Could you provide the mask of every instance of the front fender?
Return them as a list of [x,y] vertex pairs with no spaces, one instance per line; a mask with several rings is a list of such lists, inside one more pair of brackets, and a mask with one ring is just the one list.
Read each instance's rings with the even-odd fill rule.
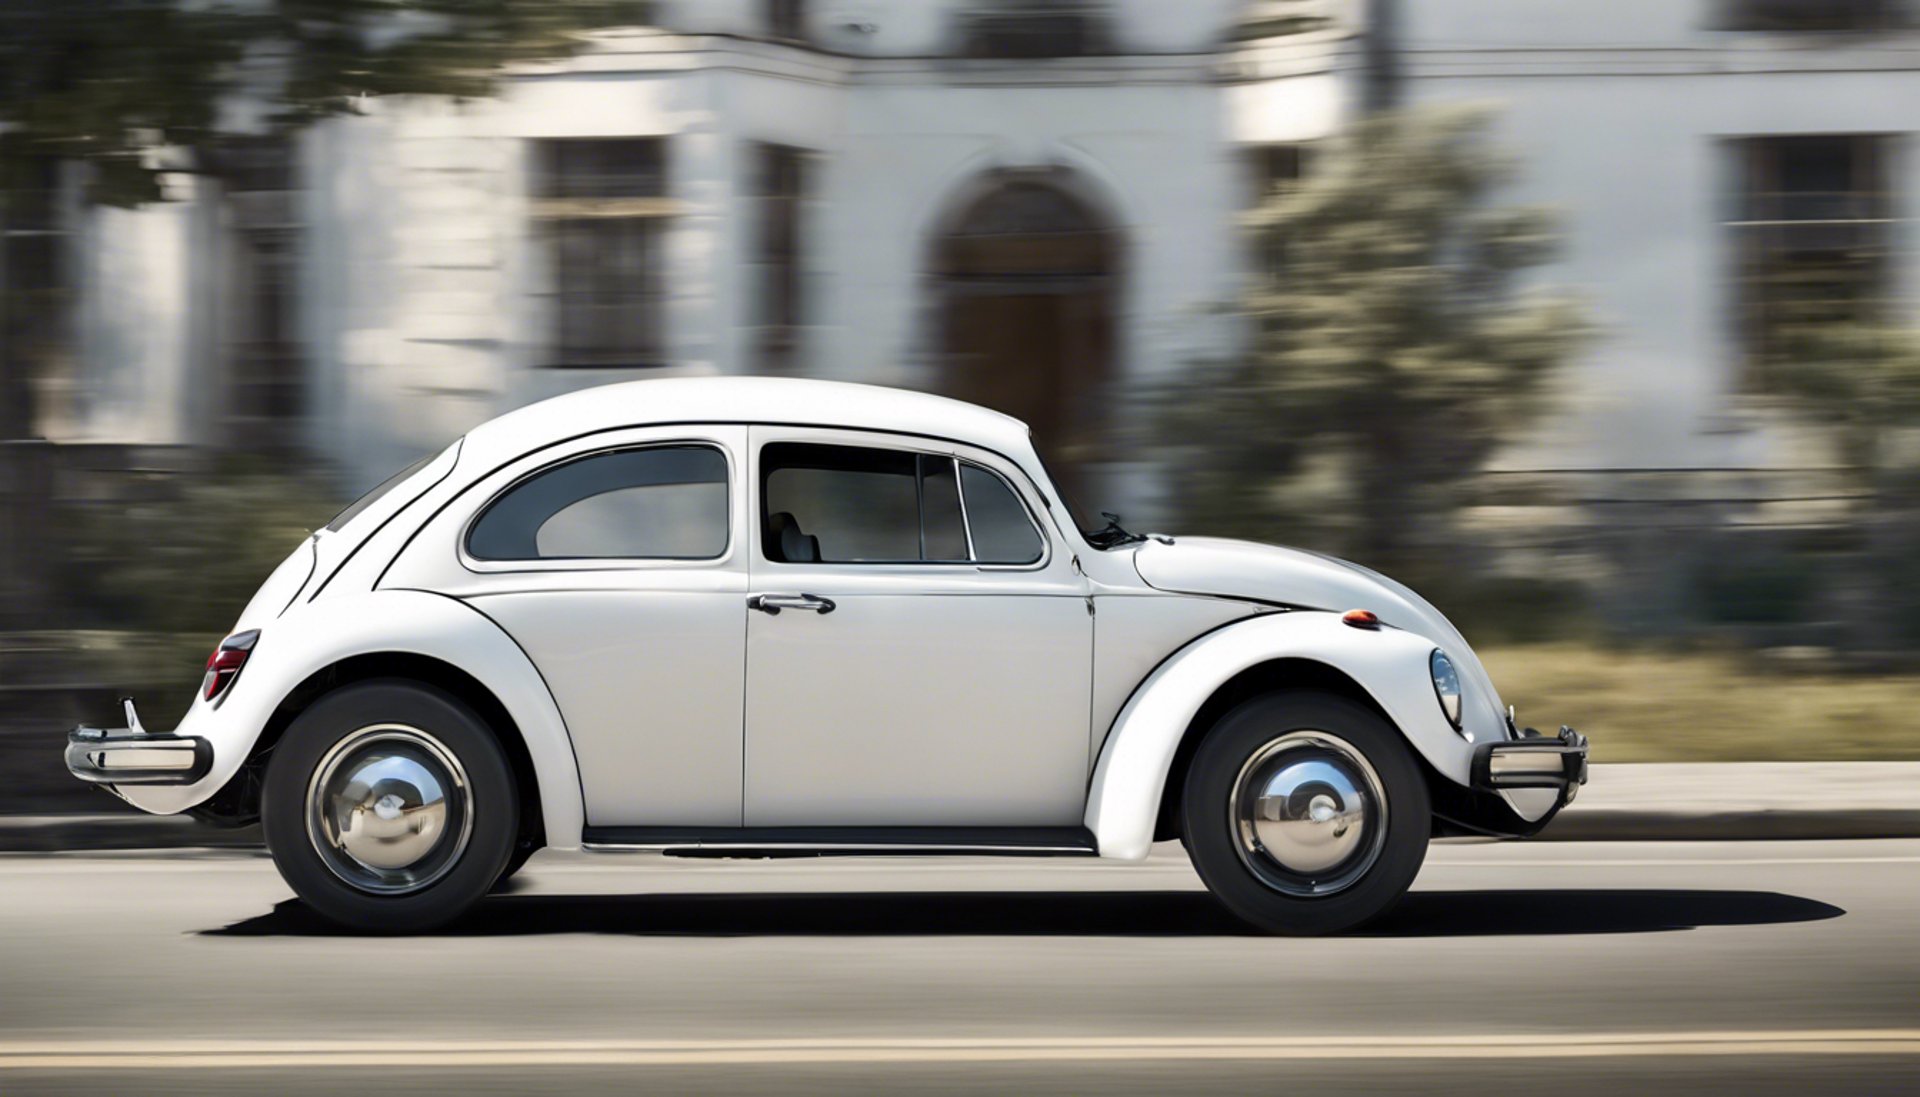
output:
[[384,590],[309,603],[264,626],[259,642],[239,677],[222,697],[212,704],[197,698],[176,732],[207,739],[214,749],[213,767],[203,780],[184,786],[129,786],[118,790],[134,807],[168,815],[191,808],[219,791],[244,763],[273,712],[298,685],[329,665],[358,655],[401,653],[427,656],[453,665],[487,686],[505,708],[523,736],[539,788],[548,846],[575,849],[584,823],[582,791],[572,745],[560,713],[541,676],[515,642],[488,618],[455,598],[412,590]]
[[[1138,859],[1146,856],[1152,843],[1161,798],[1176,751],[1198,711],[1221,686],[1248,668],[1279,659],[1310,659],[1341,671],[1365,689],[1411,744],[1440,774],[1464,786],[1469,784],[1473,744],[1450,726],[1436,700],[1428,662],[1435,644],[1423,637],[1392,628],[1360,629],[1343,624],[1336,613],[1297,611],[1250,619],[1206,634],[1171,656],[1138,687],[1121,712],[1105,742],[1092,779],[1085,820],[1103,858]],[[1475,739],[1504,738],[1504,728],[1468,726]]]

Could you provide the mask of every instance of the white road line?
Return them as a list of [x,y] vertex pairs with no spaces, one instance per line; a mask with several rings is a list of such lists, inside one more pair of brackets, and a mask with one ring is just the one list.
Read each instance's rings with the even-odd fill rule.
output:
[[884,1038],[862,1039],[460,1041],[410,1042],[140,1040],[136,1041],[11,1041],[0,1043],[0,1071],[98,1072],[123,1070],[272,1069],[303,1067],[422,1067],[645,1066],[766,1064],[873,1064],[1128,1061],[1539,1059],[1577,1057],[1688,1058],[1742,1056],[1920,1056],[1920,1029],[1693,1032],[1280,1037],[1178,1037]]

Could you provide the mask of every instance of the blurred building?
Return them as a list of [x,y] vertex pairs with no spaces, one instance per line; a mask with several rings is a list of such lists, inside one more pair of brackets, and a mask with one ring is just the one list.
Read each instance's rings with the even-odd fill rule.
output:
[[610,33],[577,58],[515,73],[485,102],[369,101],[290,140],[234,141],[211,171],[172,179],[175,200],[135,210],[67,208],[62,227],[76,351],[43,385],[38,430],[59,441],[282,448],[323,458],[359,487],[492,414],[565,389],[667,373],[784,373],[920,387],[996,405],[1026,419],[1110,501],[1152,507],[1147,472],[1127,459],[1125,391],[1232,349],[1239,334],[1228,303],[1251,265],[1235,216],[1368,103],[1474,100],[1501,104],[1500,140],[1522,167],[1513,198],[1563,210],[1569,246],[1542,277],[1584,295],[1605,331],[1568,380],[1566,414],[1505,462],[1515,468],[1783,468],[1808,460],[1749,415],[1743,394],[1772,312],[1866,288],[1907,301],[1920,274],[1908,239],[1919,171],[1920,37],[1903,0],[1375,0],[661,0],[657,26]]

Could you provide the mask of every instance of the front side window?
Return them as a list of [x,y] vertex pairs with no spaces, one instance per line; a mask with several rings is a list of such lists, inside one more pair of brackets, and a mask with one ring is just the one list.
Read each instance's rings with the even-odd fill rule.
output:
[[709,445],[651,447],[600,453],[548,468],[515,484],[488,506],[467,534],[467,551],[474,559],[504,561],[575,559],[714,559],[724,554],[728,540],[728,474],[725,456]]
[[1040,558],[1043,545],[1026,509],[1003,479],[987,470],[951,457],[869,447],[776,443],[762,450],[762,543],[767,560],[788,563],[942,563],[1031,564]]
[[992,472],[973,464],[962,464],[960,472],[965,507],[975,558],[980,563],[1016,565],[1030,564],[1040,560],[1043,547],[1038,530],[1034,526],[1026,509],[1006,482]]

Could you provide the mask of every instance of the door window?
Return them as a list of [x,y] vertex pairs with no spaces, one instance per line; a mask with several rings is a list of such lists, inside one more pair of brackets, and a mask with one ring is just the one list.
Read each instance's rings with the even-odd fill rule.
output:
[[962,462],[960,469],[965,511],[976,561],[989,564],[1014,565],[1032,564],[1041,558],[1043,544],[1027,510],[1007,483],[997,475],[978,465]]
[[944,456],[878,448],[775,442],[762,449],[763,550],[768,561],[792,563],[949,563],[1031,564],[1041,558],[1042,542],[1026,510],[1003,479],[985,469]]
[[709,445],[661,446],[604,452],[550,467],[515,484],[490,504],[474,523],[467,537],[467,553],[479,560],[624,559],[712,559],[724,555],[729,537],[727,462],[719,450]]

